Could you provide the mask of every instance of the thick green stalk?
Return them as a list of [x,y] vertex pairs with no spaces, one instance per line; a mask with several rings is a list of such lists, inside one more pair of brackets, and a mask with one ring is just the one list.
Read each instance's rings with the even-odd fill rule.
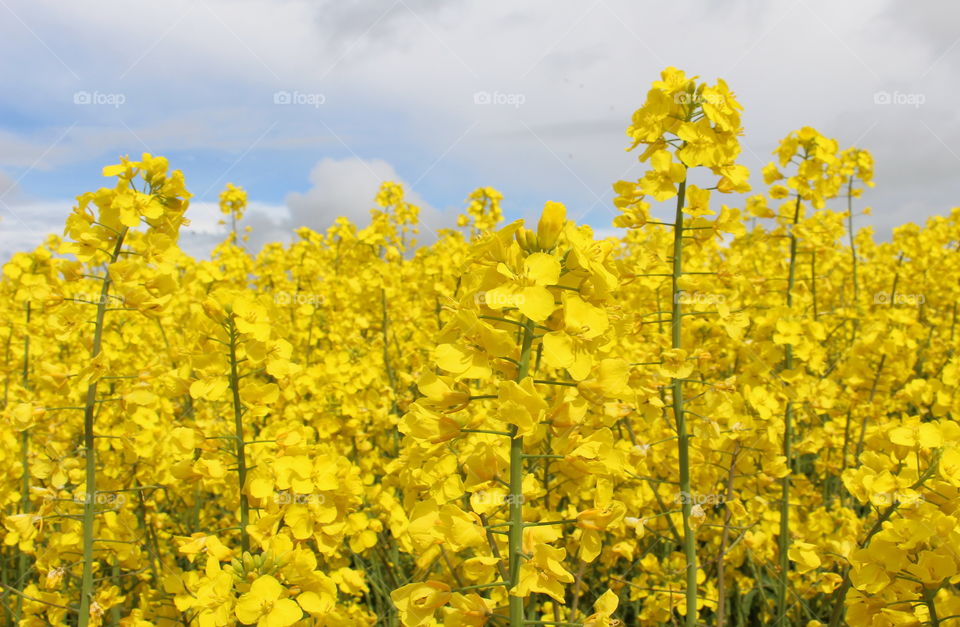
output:
[[229,340],[230,376],[230,385],[234,415],[236,450],[240,505],[241,549],[244,553],[249,550],[249,539],[247,529],[249,522],[249,504],[244,494],[247,471],[245,452],[246,443],[244,439],[243,424],[243,411],[239,388],[238,358],[236,353],[238,338],[238,332],[231,318],[228,326]]
[[924,586],[923,595],[924,602],[928,609],[931,627],[939,627],[940,621],[936,608],[935,603],[936,590],[931,591]]
[[[783,452],[789,473],[781,479],[780,527],[778,539],[779,562],[780,568],[777,596],[777,625],[789,625],[786,621],[789,561],[790,533],[789,519],[790,511],[790,482],[793,469],[792,443],[793,433],[793,401],[788,397],[784,417]],[[795,285],[798,242],[795,229],[790,229],[790,262],[786,297],[788,309],[793,307],[793,290]],[[793,344],[786,344],[784,368],[790,371],[793,367]],[[793,225],[799,224],[801,197],[797,195]]]
[[[516,436],[517,428],[514,424],[510,429],[512,436],[510,450],[510,485],[508,553],[509,557],[509,578],[510,590],[519,584],[519,574],[522,555],[523,523],[522,504],[523,498],[523,438]],[[528,319],[524,324],[517,380],[521,381],[528,376],[531,357],[531,349],[534,333],[534,322]],[[525,621],[524,598],[510,594],[509,611],[510,627],[523,627]]]
[[[120,565],[118,559],[115,559],[112,565],[111,574],[112,583],[119,589],[122,589],[120,571]],[[122,604],[116,604],[110,608],[111,624],[119,625],[122,617],[121,612],[122,608]]]
[[[683,213],[685,200],[686,180],[679,184],[674,227],[672,282],[672,314],[671,318],[672,348],[679,350],[682,346],[682,300],[680,296],[680,280],[682,275]],[[681,503],[683,527],[683,548],[686,565],[686,589],[685,593],[686,607],[685,626],[695,627],[697,623],[697,565],[696,542],[690,522],[692,511],[691,498],[683,498]],[[673,410],[677,428],[679,469],[679,488],[682,495],[691,495],[691,488],[689,444],[690,438],[687,427],[683,399],[682,380],[674,378],[672,383]]]
[[[98,381],[94,378],[88,386],[84,411],[85,486],[86,490],[82,525],[83,535],[83,559],[81,585],[81,594],[78,627],[87,627],[90,618],[89,611],[94,591],[93,566],[94,522],[96,502],[96,469],[94,423]],[[93,361],[100,353],[111,280],[108,268],[103,277],[100,296],[97,307],[94,336],[90,356]],[[109,262],[115,263],[120,254],[127,230],[127,226],[120,232]]]

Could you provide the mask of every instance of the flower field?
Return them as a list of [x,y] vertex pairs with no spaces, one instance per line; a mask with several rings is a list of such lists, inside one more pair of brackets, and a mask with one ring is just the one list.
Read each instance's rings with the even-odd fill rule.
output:
[[722,79],[712,85],[668,67],[629,122],[628,145],[646,169],[641,179],[615,182],[618,236],[603,237],[575,221],[576,208],[547,200],[537,223],[504,223],[499,191],[481,187],[470,194],[459,227],[429,239],[399,184],[384,182],[366,228],[340,218],[323,234],[302,227],[294,244],[269,244],[255,255],[244,247],[245,191],[229,184],[219,199],[230,234],[208,259],[193,259],[178,248],[178,232],[190,222],[188,180],[161,157],[147,155],[104,167],[105,187],[79,196],[62,235],[8,260],[0,284],[3,395],[0,462],[1,624],[140,627],[256,625],[515,627],[526,625],[895,626],[960,625],[960,367],[957,307],[960,300],[960,212],[896,228],[890,241],[876,242],[870,228],[857,227],[874,184],[872,156],[805,127],[785,135],[763,172],[764,188],[751,190],[740,158],[741,106]]

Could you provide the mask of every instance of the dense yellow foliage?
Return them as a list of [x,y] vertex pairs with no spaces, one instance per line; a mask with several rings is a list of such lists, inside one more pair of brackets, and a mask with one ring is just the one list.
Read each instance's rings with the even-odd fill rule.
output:
[[[160,626],[285,625],[836,625],[891,626],[960,624],[960,425],[957,303],[960,298],[960,212],[897,228],[884,244],[853,224],[862,191],[873,184],[871,155],[804,128],[785,137],[762,176],[769,188],[735,209],[722,203],[723,194],[749,191],[749,171],[738,163],[741,107],[723,80],[711,87],[668,67],[626,131],[646,171],[639,180],[615,183],[622,237],[602,238],[569,220],[564,205],[547,201],[538,224],[504,224],[497,190],[476,189],[458,226],[428,245],[417,244],[418,212],[395,183],[384,183],[365,229],[340,219],[323,234],[300,228],[295,244],[271,244],[252,257],[236,236],[247,194],[231,184],[220,198],[232,232],[208,260],[192,259],[176,246],[190,206],[184,175],[152,155],[104,168],[112,186],[81,195],[63,234],[7,262],[0,285],[3,398],[0,467],[3,624]],[[651,219],[652,202],[669,202],[671,222]]]

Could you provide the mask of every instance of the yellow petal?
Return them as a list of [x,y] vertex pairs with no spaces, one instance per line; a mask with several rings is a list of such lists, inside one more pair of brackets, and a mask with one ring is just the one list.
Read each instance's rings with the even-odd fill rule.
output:
[[554,298],[551,292],[544,287],[535,286],[531,286],[523,289],[518,307],[523,314],[535,322],[543,322],[552,314],[555,308]]
[[555,256],[544,253],[533,253],[524,260],[524,273],[527,278],[534,281],[538,285],[551,285],[556,284],[559,279],[561,268],[559,260]]
[[275,602],[264,623],[264,627],[287,627],[299,621],[303,614],[299,605],[294,601],[290,599],[283,599]]

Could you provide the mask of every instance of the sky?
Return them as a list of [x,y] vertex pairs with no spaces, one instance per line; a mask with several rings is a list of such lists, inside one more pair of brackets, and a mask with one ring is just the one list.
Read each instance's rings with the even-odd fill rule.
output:
[[876,184],[861,201],[873,214],[856,219],[885,238],[896,225],[946,213],[960,201],[960,4],[943,0],[923,2],[784,0],[664,1],[628,0],[546,0],[465,2],[454,0],[169,0],[162,2],[0,0],[0,245],[0,258],[38,245],[47,233],[60,232],[76,196],[109,183],[100,170],[123,155],[160,154],[184,172],[193,197],[181,243],[191,253],[204,256],[224,235],[215,201],[228,181],[247,188],[251,203],[246,221],[255,231],[250,245],[289,240],[296,227],[326,228],[339,214],[364,224],[381,181],[403,182],[429,230],[453,225],[471,190],[485,185],[502,191],[507,218],[536,218],[546,200],[565,202],[570,216],[604,233],[613,232],[612,183],[641,177],[644,170],[623,133],[661,69],[673,65],[708,82],[726,79],[745,109],[742,163],[751,169],[754,190],[763,191],[761,169],[784,134],[808,124],[841,143],[868,149],[876,156]]

